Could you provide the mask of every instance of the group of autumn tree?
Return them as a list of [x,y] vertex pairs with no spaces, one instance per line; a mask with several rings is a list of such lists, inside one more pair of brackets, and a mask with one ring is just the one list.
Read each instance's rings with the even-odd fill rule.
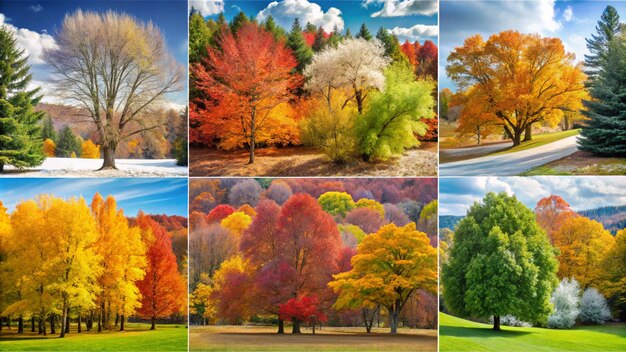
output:
[[[155,108],[168,93],[181,90],[184,70],[169,53],[159,29],[151,23],[143,23],[126,14],[111,12],[83,12],[79,10],[64,17],[61,27],[55,35],[56,47],[44,50],[44,60],[52,69],[56,85],[52,91],[66,103],[81,110],[81,121],[92,124],[96,143],[100,144],[104,161],[103,168],[115,168],[115,156],[118,145],[129,141],[133,138],[163,127],[165,122],[155,117]],[[28,59],[24,50],[18,46],[14,33],[5,26],[0,26],[0,55],[4,61],[0,68],[0,173],[6,165],[22,168],[40,165],[47,156],[56,155],[68,157],[74,153],[78,156],[81,145],[72,138],[69,128],[63,129],[59,137],[67,137],[62,140],[53,140],[50,121],[44,121],[45,111],[35,110],[42,98],[39,87],[29,91],[28,86],[32,81]],[[184,110],[173,148],[173,153],[181,166],[187,164],[187,114]],[[100,156],[99,148],[89,145],[88,157]],[[42,137],[42,129],[47,129],[46,135]]]
[[563,44],[559,38],[544,38],[535,34],[523,34],[516,31],[506,31],[492,35],[485,42],[480,34],[467,38],[462,46],[457,48],[448,56],[447,74],[460,88],[454,96],[448,88],[440,92],[441,115],[448,118],[456,108],[454,115],[458,115],[457,133],[474,136],[479,144],[481,139],[493,134],[501,134],[513,140],[514,145],[532,139],[532,127],[538,125],[555,127],[560,123],[563,130],[571,129],[579,121],[582,129],[579,149],[602,155],[626,155],[626,118],[623,112],[626,108],[625,103],[619,98],[626,87],[626,32],[614,7],[608,5],[596,27],[596,33],[586,40],[590,55],[585,55],[584,62],[576,63],[574,54],[565,51]]
[[400,323],[410,327],[437,328],[437,278],[436,223],[437,219],[436,180],[430,179],[364,180],[276,179],[245,180],[223,179],[191,182],[190,191],[191,206],[190,227],[190,307],[191,321],[197,324],[240,324],[251,321],[268,324],[278,324],[278,333],[284,333],[284,321],[292,322],[294,333],[299,333],[301,324],[320,324],[324,322],[336,326],[364,326],[369,333],[374,323],[387,319],[392,334],[396,334]]
[[[83,321],[87,331],[95,329],[99,332],[116,328],[123,332],[128,317],[138,317],[151,320],[153,330],[157,319],[171,317],[181,320],[187,313],[186,273],[184,267],[186,248],[186,219],[147,215],[140,211],[136,218],[127,218],[111,196],[104,199],[97,193],[89,206],[83,198],[62,199],[47,195],[19,203],[10,215],[0,203],[0,331],[4,322],[10,328],[11,321],[17,320],[18,333],[24,333],[25,321],[30,320],[30,330],[44,335],[56,332],[58,326],[62,338],[69,332],[72,319],[76,324],[78,333],[83,332]],[[185,243],[184,251],[178,261],[171,241],[181,242]]]
[[526,322],[533,325],[563,328],[570,327],[575,323],[579,307],[578,302],[582,289],[584,293],[580,308],[593,313],[580,318],[580,323],[602,323],[614,316],[626,321],[626,229],[617,232],[615,237],[605,230],[602,224],[573,212],[566,201],[555,195],[541,199],[533,212],[512,195],[488,193],[482,201],[472,206],[464,219],[459,222],[454,232],[444,229],[440,243],[441,248],[443,309],[461,317],[484,319],[492,318],[495,330],[500,330],[500,322]]
[[221,13],[216,20],[206,19],[192,9],[189,20],[191,88],[190,95],[190,142],[224,149],[249,148],[249,163],[254,163],[254,151],[257,146],[311,145],[319,148],[333,161],[347,161],[359,155],[365,159],[386,159],[420,143],[417,137],[436,139],[435,103],[437,70],[437,46],[431,41],[400,44],[396,36],[382,27],[374,37],[364,23],[354,38],[348,29],[344,35],[336,28],[331,34],[309,23],[303,28],[296,17],[289,32],[278,26],[270,15],[262,24],[240,12],[229,24]]

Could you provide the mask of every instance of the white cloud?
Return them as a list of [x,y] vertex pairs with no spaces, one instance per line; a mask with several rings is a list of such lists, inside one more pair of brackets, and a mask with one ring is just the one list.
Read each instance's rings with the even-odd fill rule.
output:
[[564,21],[566,22],[570,22],[573,18],[573,10],[571,6],[567,6],[567,7],[564,11],[562,16]]
[[264,9],[259,12],[256,18],[260,23],[271,15],[278,24],[289,29],[294,19],[298,17],[303,27],[308,21],[316,26],[320,26],[327,32],[332,32],[335,26],[342,31],[344,27],[344,22],[341,11],[334,7],[330,7],[325,13],[318,4],[312,3],[307,0],[284,0],[280,1],[273,1]]
[[56,47],[56,43],[54,39],[51,35],[44,33],[40,33],[24,28],[18,28],[11,24],[6,22],[6,18],[5,15],[0,13],[0,26],[3,26],[13,33],[16,38],[18,46],[25,51],[25,54],[29,56],[29,63],[35,65],[44,63],[43,58],[43,53],[46,48],[51,49]]
[[172,109],[178,111],[182,110],[186,108],[186,105],[177,103],[172,101],[164,101],[161,105],[162,108],[167,110]]
[[396,35],[402,43],[406,39],[412,42],[417,40],[432,39],[437,37],[438,33],[438,25],[425,25],[419,24],[409,28],[395,27],[389,30],[392,34]]
[[372,14],[371,17],[400,17],[414,15],[423,15],[430,16],[436,14],[438,11],[438,0],[363,0],[362,6],[366,8],[372,4],[383,4],[382,9]]
[[193,7],[193,8],[197,10],[204,16],[208,16],[218,14],[224,11],[224,0],[189,0],[189,8]]
[[39,5],[41,4],[35,4],[37,5],[33,5],[29,6],[29,9],[34,12],[36,13],[41,11],[43,10],[43,6]]

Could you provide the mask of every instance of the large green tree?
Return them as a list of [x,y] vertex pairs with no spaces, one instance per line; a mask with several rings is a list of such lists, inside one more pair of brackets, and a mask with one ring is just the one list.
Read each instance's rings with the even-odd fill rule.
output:
[[31,82],[30,67],[27,62],[28,58],[25,54],[23,49],[18,48],[16,40],[12,32],[5,26],[0,26],[0,174],[4,169],[4,165],[11,165],[20,168],[39,165],[45,158],[42,146],[41,133],[41,122],[45,112],[35,112],[35,107],[42,97],[39,93],[39,89],[28,90],[27,86]]
[[612,6],[608,5],[605,9],[596,27],[596,34],[592,34],[591,38],[587,38],[586,41],[589,54],[585,56],[585,72],[592,82],[598,72],[602,67],[609,49],[609,43],[620,33],[620,19],[616,9]]
[[557,262],[554,249],[550,244],[546,234],[537,223],[533,212],[514,197],[503,192],[498,194],[490,192],[484,197],[483,201],[472,206],[464,219],[460,221],[456,230],[454,243],[449,252],[448,261],[443,264],[442,280],[444,303],[451,312],[462,317],[470,316],[484,318],[493,317],[495,330],[500,331],[500,316],[512,315],[522,320],[540,323],[544,323],[551,312],[550,296],[557,283]]
[[292,50],[295,57],[298,63],[296,70],[301,73],[304,69],[310,62],[312,58],[313,54],[312,50],[307,44],[305,40],[303,35],[301,26],[298,17],[293,22],[291,30],[287,38],[287,46]]

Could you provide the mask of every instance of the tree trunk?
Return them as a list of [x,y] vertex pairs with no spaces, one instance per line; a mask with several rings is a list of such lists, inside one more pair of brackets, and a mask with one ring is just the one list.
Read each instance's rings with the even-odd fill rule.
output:
[[38,319],[38,334],[41,334],[45,332],[43,329],[43,321],[44,319],[40,317]]
[[23,317],[21,314],[18,319],[18,334],[23,334],[24,332],[24,322]]
[[281,319],[279,319],[278,322],[278,329],[277,333],[280,334],[284,334],[284,321]]
[[78,325],[77,328],[77,332],[80,333],[82,332],[82,323],[81,316],[79,313],[77,320]]
[[115,158],[115,153],[117,145],[117,143],[109,143],[108,145],[106,144],[103,145],[103,164],[101,168],[98,170],[116,169]]
[[121,315],[120,324],[120,330],[118,331],[124,331],[125,329],[125,316],[123,315]]
[[31,332],[34,333],[35,331],[35,318],[33,315],[31,318]]
[[55,334],[56,333],[55,324],[55,316],[56,315],[52,314],[50,316],[51,333],[51,334]]
[[[366,333],[371,333],[371,329],[372,327],[369,323],[367,315],[367,309],[363,308],[365,309],[362,309],[362,313],[364,322],[366,329]],[[373,320],[372,321],[373,323]]]
[[292,334],[299,334],[301,333],[300,326],[300,321],[296,319],[293,319]]
[[522,131],[515,130],[513,136],[513,146],[517,146],[521,144],[521,135]]
[[151,319],[151,326],[150,330],[155,330],[156,328],[156,317],[153,316]]
[[102,324],[103,314],[104,306],[104,302],[102,302],[100,306],[98,317],[98,332],[102,332]]
[[390,313],[389,315],[390,327],[390,333],[393,335],[397,334],[398,323],[399,317],[399,310],[396,306]]
[[115,325],[116,329],[119,323],[119,321],[120,315],[116,313],[115,323],[114,327]]
[[4,163],[0,163],[0,173],[3,173],[4,169]]
[[41,330],[44,336],[46,336],[47,335],[46,330],[46,323],[45,318],[41,318],[40,320],[41,324]]
[[500,316],[494,316],[493,322],[494,320],[493,330],[496,331],[501,331],[500,324]]
[[61,326],[60,333],[60,338],[64,338],[65,336],[65,326],[67,319],[68,314],[67,310],[67,306],[65,303],[62,310]]
[[65,325],[64,330],[65,328],[65,333],[68,334],[70,333],[70,323],[69,308],[67,308],[67,315],[65,321]]
[[480,126],[477,126],[476,129],[477,141],[477,145],[480,145],[481,141],[481,137]]
[[251,117],[251,129],[249,141],[250,146],[249,147],[249,160],[248,164],[252,164],[254,163],[255,143],[256,123],[255,119],[256,115],[256,111],[255,107],[252,108]]
[[525,134],[523,142],[524,141],[531,141],[532,139],[532,124],[529,124],[525,129]]

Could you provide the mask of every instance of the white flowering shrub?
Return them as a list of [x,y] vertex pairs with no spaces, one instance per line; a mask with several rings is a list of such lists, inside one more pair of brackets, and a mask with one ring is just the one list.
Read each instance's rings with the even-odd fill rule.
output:
[[579,318],[581,322],[589,324],[603,324],[611,318],[611,313],[604,297],[596,288],[589,288],[584,291],[581,301],[580,299],[580,311]]
[[564,278],[554,292],[551,298],[551,302],[554,306],[555,311],[548,318],[548,322],[547,324],[549,328],[567,329],[573,327],[579,314],[579,300],[580,288],[578,282],[574,279],[570,279]]
[[[532,327],[531,323],[519,320],[518,318],[512,315],[505,315],[507,316],[502,316],[500,319],[500,324],[505,326],[520,327]],[[493,316],[491,316],[490,319],[490,324],[493,324]]]

